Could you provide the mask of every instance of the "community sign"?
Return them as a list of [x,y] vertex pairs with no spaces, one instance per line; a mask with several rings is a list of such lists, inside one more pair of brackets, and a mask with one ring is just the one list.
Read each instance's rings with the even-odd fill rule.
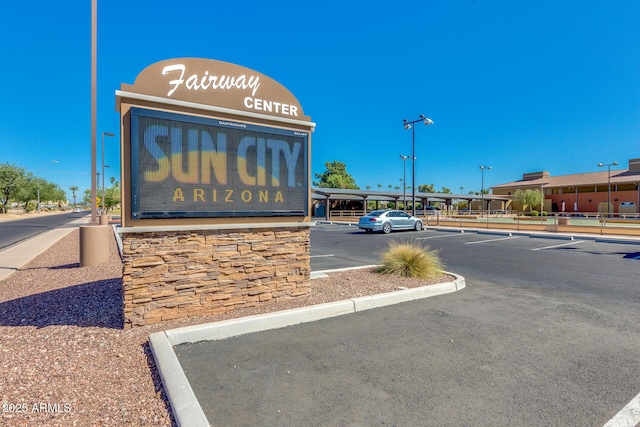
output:
[[195,58],[182,58],[159,62],[148,67],[139,74],[134,85],[124,85],[116,92],[118,108],[122,117],[123,153],[123,196],[129,220],[196,218],[280,217],[308,217],[310,190],[309,177],[310,135],[315,126],[303,112],[301,105],[288,90],[271,78],[247,68],[219,61]]

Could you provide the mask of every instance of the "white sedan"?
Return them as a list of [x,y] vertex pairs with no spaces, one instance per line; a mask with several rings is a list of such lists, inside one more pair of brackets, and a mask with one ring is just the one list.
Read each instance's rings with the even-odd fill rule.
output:
[[359,228],[364,230],[368,233],[375,231],[380,231],[386,234],[396,230],[414,230],[419,231],[423,229],[423,224],[421,220],[403,211],[395,210],[377,210],[371,212],[365,216],[361,217],[358,224]]

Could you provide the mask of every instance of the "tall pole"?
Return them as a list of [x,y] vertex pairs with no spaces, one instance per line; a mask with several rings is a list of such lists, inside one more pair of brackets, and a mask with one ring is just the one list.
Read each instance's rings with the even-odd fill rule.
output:
[[105,166],[104,147],[104,142],[105,132],[102,132],[102,151],[101,155],[102,163],[101,161],[102,166],[101,170],[102,176],[102,188],[101,193],[102,197],[101,204],[102,202],[101,210],[101,214],[104,214],[104,170]]
[[400,154],[400,157],[403,161],[403,210],[406,211],[406,161],[409,157],[402,154]]
[[480,167],[481,171],[481,211],[483,214],[484,210],[484,167],[482,166]]
[[415,216],[415,160],[416,160],[415,153],[415,130],[412,125],[418,122],[422,122],[426,125],[431,125],[435,123],[430,119],[421,114],[419,119],[410,122],[405,119],[403,121],[405,130],[412,129],[412,215]]
[[105,213],[105,206],[104,202],[105,194],[105,185],[104,168],[105,166],[103,162],[102,169],[102,178],[101,197],[101,203],[102,201],[101,210],[101,215],[104,215]]
[[[415,216],[415,161],[412,161],[412,216]],[[415,127],[412,127],[412,158],[415,159]]]
[[481,212],[484,213],[484,173],[485,169],[490,170],[493,168],[491,166],[487,166],[481,165],[479,167],[481,171]]
[[613,162],[608,164],[600,163],[596,166],[600,167],[607,166],[608,170],[608,188],[607,207],[607,217],[611,216],[610,215],[610,172],[611,166],[616,166],[618,165],[617,160]]
[[[96,161],[97,150],[96,145],[96,134],[97,128],[96,124],[97,110],[97,0],[92,0],[91,43],[91,145],[91,177],[95,177],[97,172]],[[97,196],[96,180],[92,179],[91,196],[91,219],[90,223],[93,225],[98,225],[97,216],[97,208],[96,204]]]
[[610,165],[608,165],[608,189],[607,208],[607,216],[609,219],[610,215]]
[[404,211],[408,210],[406,208],[406,158],[403,158],[403,205]]
[[102,202],[101,213],[103,214],[105,213],[104,208],[105,210],[104,200],[105,196],[104,187],[104,178],[105,160],[104,150],[105,151],[104,137],[107,136],[111,137],[116,136],[112,133],[108,132],[102,132]]

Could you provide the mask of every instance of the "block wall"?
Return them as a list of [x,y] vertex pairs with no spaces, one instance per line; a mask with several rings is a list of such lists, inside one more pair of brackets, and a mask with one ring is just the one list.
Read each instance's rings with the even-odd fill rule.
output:
[[308,227],[291,228],[185,231],[130,233],[123,233],[123,277],[124,327],[128,328],[192,316],[203,316],[227,312],[239,307],[253,306],[276,299],[285,299],[307,294],[310,290],[310,232]]

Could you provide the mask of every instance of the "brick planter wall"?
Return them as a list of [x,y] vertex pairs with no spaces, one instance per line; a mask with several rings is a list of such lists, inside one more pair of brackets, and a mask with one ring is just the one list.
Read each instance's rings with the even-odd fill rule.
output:
[[310,289],[310,232],[308,227],[284,228],[184,231],[171,231],[132,233],[124,232],[122,236],[124,265],[123,272],[124,327],[128,328],[192,316],[204,316],[233,310],[237,307],[253,306],[273,299],[294,297],[307,294]]

